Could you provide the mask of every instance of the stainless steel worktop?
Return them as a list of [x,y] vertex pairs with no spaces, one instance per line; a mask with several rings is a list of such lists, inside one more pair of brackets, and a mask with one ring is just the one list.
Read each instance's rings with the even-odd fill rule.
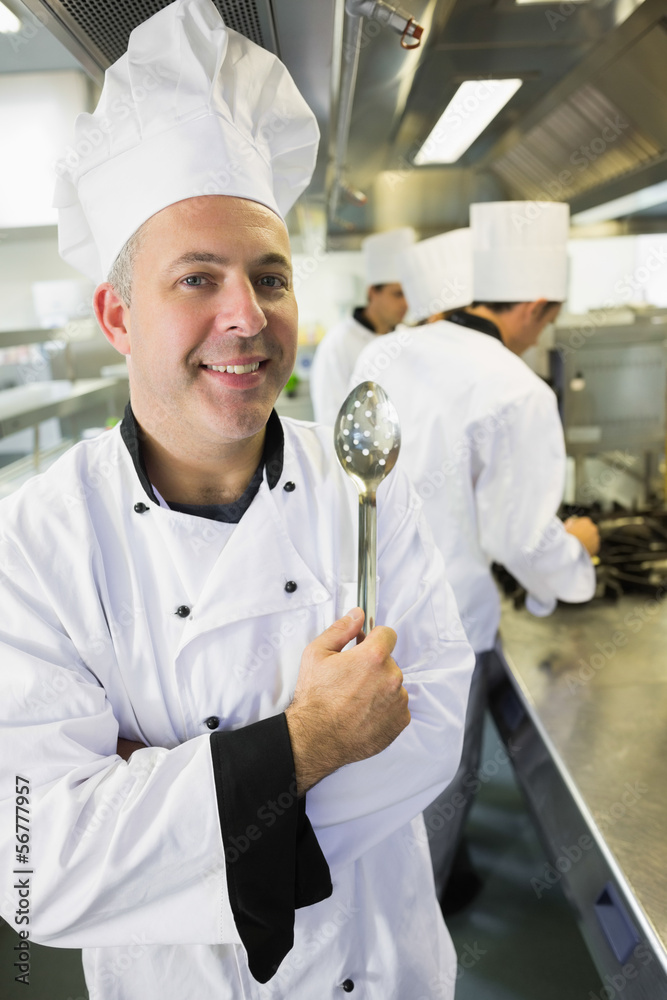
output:
[[74,381],[60,380],[36,382],[4,390],[0,394],[0,437],[5,437],[53,417],[67,417],[95,406],[113,400],[117,384],[117,379],[94,378]]
[[663,968],[667,971],[667,632],[667,601],[636,593],[612,603],[597,601],[585,606],[560,606],[551,618],[538,619],[505,601],[501,630],[510,679],[545,748],[621,890],[633,918]]

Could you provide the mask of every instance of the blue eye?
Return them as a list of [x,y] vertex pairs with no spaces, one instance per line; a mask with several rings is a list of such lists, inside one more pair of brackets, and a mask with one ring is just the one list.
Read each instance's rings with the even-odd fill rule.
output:
[[184,283],[191,287],[200,287],[203,280],[202,276],[196,275],[192,275],[184,278]]
[[260,278],[260,283],[272,282],[269,285],[265,284],[265,287],[274,288],[285,287],[286,283],[284,279],[274,275],[268,275]]

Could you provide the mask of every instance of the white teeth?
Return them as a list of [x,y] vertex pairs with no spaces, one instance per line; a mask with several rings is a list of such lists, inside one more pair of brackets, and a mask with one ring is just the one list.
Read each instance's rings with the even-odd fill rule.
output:
[[243,374],[257,371],[261,363],[257,362],[245,365],[230,365],[226,366],[210,365],[205,365],[208,369],[221,372],[225,372],[237,374]]

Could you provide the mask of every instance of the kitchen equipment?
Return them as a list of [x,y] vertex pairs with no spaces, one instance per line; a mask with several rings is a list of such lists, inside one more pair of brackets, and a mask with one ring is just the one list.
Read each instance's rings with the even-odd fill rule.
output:
[[377,530],[376,494],[379,485],[393,468],[398,457],[401,436],[397,412],[383,388],[375,382],[365,381],[355,387],[346,398],[338,414],[334,427],[334,439],[336,454],[341,465],[354,482],[359,492],[359,527],[357,603],[365,612],[364,630],[367,634],[376,624]]

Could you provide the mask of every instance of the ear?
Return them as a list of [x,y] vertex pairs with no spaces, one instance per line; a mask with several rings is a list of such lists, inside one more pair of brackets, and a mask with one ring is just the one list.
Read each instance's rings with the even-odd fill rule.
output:
[[530,318],[534,320],[541,320],[544,316],[546,307],[549,300],[543,297],[529,303]]
[[113,347],[123,355],[131,354],[130,343],[130,317],[128,308],[110,283],[104,282],[96,288],[93,299],[93,303],[98,324]]

